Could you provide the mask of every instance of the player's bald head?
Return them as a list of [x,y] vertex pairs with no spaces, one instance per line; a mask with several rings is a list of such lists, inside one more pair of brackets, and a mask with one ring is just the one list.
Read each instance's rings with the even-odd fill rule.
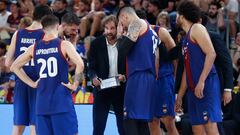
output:
[[117,15],[118,20],[121,14],[130,15],[136,15],[136,13],[133,7],[129,6],[125,6],[121,8],[120,8],[117,14]]

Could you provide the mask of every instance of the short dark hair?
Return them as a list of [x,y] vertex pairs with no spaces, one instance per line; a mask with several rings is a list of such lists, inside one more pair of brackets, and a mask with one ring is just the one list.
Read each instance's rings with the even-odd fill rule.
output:
[[80,20],[77,16],[76,14],[72,13],[67,13],[62,17],[61,22],[63,23],[70,24],[74,24],[79,25],[80,24]]
[[136,13],[139,18],[144,19],[145,19],[146,21],[147,17],[145,10],[135,10]]
[[186,0],[182,0],[179,4],[178,8],[177,9],[179,15],[183,15],[187,20],[193,23],[195,23],[199,22],[201,16],[201,12],[200,8],[191,1]]
[[33,20],[35,21],[39,21],[46,15],[48,15],[53,14],[53,13],[49,6],[45,5],[39,5],[35,7],[33,14]]
[[159,9],[160,9],[160,1],[158,0],[149,0],[149,3],[155,6]]
[[220,3],[216,1],[212,1],[209,5],[209,8],[212,4],[213,5],[217,7],[217,9],[221,8],[221,4]]
[[201,12],[201,20],[202,20],[201,24],[205,26],[207,24],[208,20],[208,14],[206,12],[202,11]]
[[64,4],[68,5],[68,4],[67,0],[55,0],[55,2],[58,1],[62,2]]
[[53,25],[59,24],[59,20],[56,16],[52,14],[53,15],[47,15],[42,18],[41,23],[43,27],[43,29],[47,28],[51,26],[55,26]]

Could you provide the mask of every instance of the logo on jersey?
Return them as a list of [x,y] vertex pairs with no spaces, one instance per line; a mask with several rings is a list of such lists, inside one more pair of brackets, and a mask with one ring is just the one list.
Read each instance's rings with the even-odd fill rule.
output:
[[208,121],[208,113],[209,112],[205,111],[203,113],[203,119],[206,121]]

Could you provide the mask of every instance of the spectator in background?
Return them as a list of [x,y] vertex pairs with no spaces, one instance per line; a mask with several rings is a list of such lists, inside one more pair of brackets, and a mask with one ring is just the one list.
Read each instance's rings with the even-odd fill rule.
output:
[[37,6],[38,5],[50,5],[49,1],[47,0],[34,0]]
[[144,11],[147,11],[148,10],[149,0],[142,0],[142,7]]
[[67,9],[66,11],[67,5],[68,5],[67,0],[55,0],[54,2],[54,6],[52,7],[54,7],[53,11],[54,9],[53,13],[57,18],[58,16],[58,18],[61,24],[61,20],[63,16],[67,13]]
[[20,21],[19,26],[18,24],[18,29],[23,29],[31,25],[32,23],[32,18],[30,17],[24,16],[26,17],[23,17]]
[[172,11],[176,11],[175,0],[168,0],[167,7],[163,10],[169,13],[174,12]]
[[[0,0],[0,39],[3,40],[9,40],[10,38],[10,36],[6,29],[7,25],[8,27],[7,21],[8,17],[12,14],[8,11],[7,10],[7,2],[6,0],[2,0],[1,2]],[[7,41],[6,41],[7,43],[9,42]]]
[[237,31],[236,25],[236,21],[238,14],[238,7],[239,9],[238,1],[236,0],[224,0],[225,7],[227,11],[227,15],[229,20],[230,32],[231,41],[229,42],[231,42],[230,47],[231,48],[235,49],[236,47],[234,43],[235,43],[235,38]]
[[5,42],[4,44],[4,42],[0,40],[0,57],[5,55],[7,51],[7,47],[6,49],[7,46]]
[[87,35],[88,30],[90,29],[90,34],[88,35],[92,36],[96,36],[95,34],[100,31],[100,26],[99,24],[101,23],[101,19],[107,14],[108,14],[108,11],[104,10],[103,5],[103,0],[93,0],[91,4],[91,11],[85,16],[81,19],[80,28],[80,38],[83,40]]
[[84,41],[84,47],[85,51],[84,58],[88,59],[89,55],[89,51],[91,42],[96,38],[94,37],[89,36],[85,38]]
[[224,29],[225,24],[224,23],[223,11],[219,2],[216,2],[214,1],[209,4],[208,15],[208,20],[206,25],[204,26],[206,27],[208,31],[213,32],[217,34],[220,34],[220,31]]
[[213,1],[218,1],[216,0],[190,0],[192,1],[199,7],[200,7],[201,10],[205,12],[207,12],[209,7],[209,4]]
[[166,28],[169,32],[171,28],[170,29],[170,25],[168,13],[169,12],[163,11],[159,13],[157,18],[156,25],[158,25],[158,26]]
[[20,0],[18,1],[20,5],[20,9],[21,15],[26,16],[32,17],[33,16],[34,6],[33,1],[31,0]]
[[160,5],[159,0],[150,0],[148,6],[147,15],[147,19],[149,23],[153,25],[156,24],[157,17],[160,11]]
[[1,56],[0,59],[0,84],[2,87],[3,85],[5,89],[7,89],[6,85],[7,87],[7,83],[9,79],[9,78],[11,75],[11,73],[8,67],[6,67],[4,63],[5,63],[6,56],[5,58],[5,56]]
[[234,53],[233,62],[234,66],[237,67],[237,62],[240,57],[240,31],[238,34],[237,32],[235,43],[237,47],[237,50],[235,54]]
[[131,0],[130,3],[132,7],[136,10],[142,10],[143,9],[142,5],[141,1],[142,3],[142,0]]
[[10,9],[11,13],[12,14],[8,17],[7,21],[8,25],[7,30],[9,33],[11,37],[12,37],[14,33],[18,28],[18,26],[20,22],[21,18],[23,18],[23,17],[20,12],[20,6],[18,2],[16,1],[11,1]]
[[88,0],[80,0],[79,3],[74,4],[73,7],[73,11],[80,19],[84,17],[86,15],[87,15],[89,7],[89,5]]

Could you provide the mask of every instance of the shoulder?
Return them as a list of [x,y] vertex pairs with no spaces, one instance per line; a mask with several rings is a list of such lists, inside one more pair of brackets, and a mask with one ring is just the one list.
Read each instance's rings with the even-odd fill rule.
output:
[[105,36],[100,36],[98,37],[91,42],[91,46],[102,46],[100,45],[104,43],[106,39],[105,40]]
[[135,42],[138,38],[139,36],[140,35],[145,32],[147,28],[147,23],[145,27],[145,24],[144,26],[141,19],[136,19],[138,20],[134,20],[133,23],[132,21],[128,28],[127,37],[133,41]]
[[199,36],[199,34],[206,33],[207,33],[207,29],[201,24],[197,23],[195,24],[193,24],[193,25],[190,32],[191,36]]
[[72,43],[70,41],[64,40],[59,41],[62,43],[60,44],[64,46],[68,45],[72,45]]

